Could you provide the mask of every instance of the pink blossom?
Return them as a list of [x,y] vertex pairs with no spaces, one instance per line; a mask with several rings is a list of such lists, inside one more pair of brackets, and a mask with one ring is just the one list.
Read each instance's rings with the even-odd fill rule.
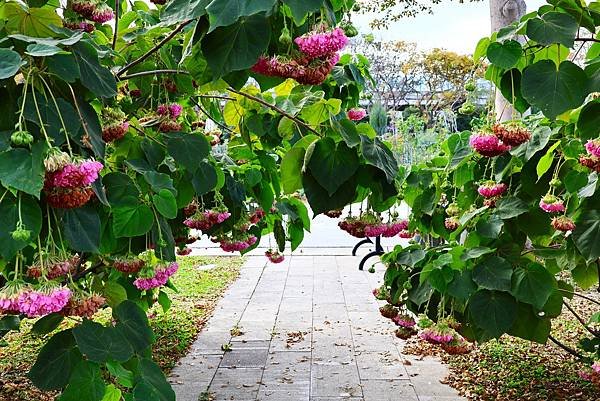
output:
[[506,184],[502,183],[497,183],[491,182],[487,182],[478,187],[478,193],[482,196],[486,198],[491,198],[499,196],[505,193],[508,188]]
[[177,262],[173,262],[168,265],[169,266],[156,268],[153,276],[144,278],[141,277],[136,279],[133,284],[140,290],[151,290],[151,289],[163,286],[168,282],[169,278],[175,274],[179,267]]
[[269,261],[275,264],[276,264],[280,263],[284,261],[284,255],[275,250],[270,249],[265,252],[265,256],[269,259]]
[[59,287],[48,291],[40,291],[30,290],[22,292],[17,299],[19,312],[26,314],[29,317],[39,317],[61,311],[67,304],[71,297],[71,291],[65,287]]
[[543,210],[548,213],[561,213],[565,211],[564,202],[559,198],[553,195],[547,195],[541,199],[539,203],[539,207]]
[[349,41],[342,28],[336,28],[327,32],[312,32],[297,38],[294,41],[298,46],[301,52],[312,58],[316,58],[332,54],[344,48]]
[[408,230],[403,230],[399,233],[399,237],[405,239],[411,239],[414,237],[415,233]]
[[169,112],[172,118],[177,118],[181,115],[182,111],[182,106],[176,103],[175,103],[168,105]]
[[386,230],[382,235],[382,236],[387,237],[393,237],[399,234],[402,230],[406,230],[408,227],[408,221],[404,220],[400,220],[402,221],[393,222],[388,224]]
[[398,326],[406,328],[411,328],[415,326],[416,325],[416,321],[410,316],[406,315],[398,315],[391,320]]
[[475,151],[483,156],[488,157],[494,157],[506,152],[512,148],[510,146],[505,144],[501,141],[496,136],[491,133],[482,132],[472,134],[469,141],[470,145]]
[[422,339],[433,344],[447,344],[453,341],[454,337],[451,333],[445,333],[434,328],[430,328],[425,330],[421,332],[420,337]]
[[355,121],[359,121],[363,119],[366,115],[366,111],[362,108],[354,108],[347,111],[347,115],[350,120]]
[[600,374],[600,362],[598,361],[597,361],[592,364],[592,370],[598,374]]
[[106,5],[106,3],[101,2],[92,13],[90,17],[91,20],[97,23],[104,23],[109,21],[114,18],[114,14],[112,9]]
[[98,174],[103,167],[102,163],[92,160],[88,160],[78,163],[70,163],[66,165],[61,169],[55,172],[47,174],[46,184],[51,187],[69,188],[84,187],[88,186],[98,178]]
[[236,240],[232,239],[224,238],[219,241],[221,249],[227,252],[231,252],[242,251],[250,247],[256,243],[257,239],[255,236],[251,235],[244,240]]
[[365,226],[364,231],[365,235],[368,237],[376,237],[386,233],[386,232],[388,228],[386,224],[375,224],[373,225],[369,225]]
[[593,140],[588,140],[588,141],[585,145],[586,151],[587,151],[589,155],[594,156],[600,158],[600,139],[597,139]]
[[168,106],[164,104],[160,104],[157,108],[157,114],[162,116],[166,116],[169,112],[169,110]]

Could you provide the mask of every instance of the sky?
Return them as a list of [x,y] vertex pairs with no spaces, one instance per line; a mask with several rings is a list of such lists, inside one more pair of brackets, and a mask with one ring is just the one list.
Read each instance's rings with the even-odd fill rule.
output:
[[[433,15],[423,14],[416,17],[408,17],[393,23],[386,31],[373,31],[369,26],[370,15],[354,15],[352,19],[360,33],[373,33],[378,40],[402,40],[417,43],[420,49],[443,48],[465,54],[471,54],[480,38],[490,35],[489,1],[487,0],[472,3],[468,2],[461,4],[456,0],[452,1],[446,0],[439,4],[433,6]],[[528,12],[533,11],[547,1],[541,0],[526,0]]]

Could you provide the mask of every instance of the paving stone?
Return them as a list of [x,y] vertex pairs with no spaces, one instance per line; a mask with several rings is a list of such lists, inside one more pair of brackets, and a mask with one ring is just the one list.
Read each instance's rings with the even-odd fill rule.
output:
[[401,360],[397,351],[393,352],[364,352],[356,355],[356,360],[361,380],[370,379],[408,379],[408,374]]
[[219,368],[217,371],[208,391],[213,395],[215,401],[235,400],[240,401],[253,400],[257,397],[263,370],[262,368]]
[[311,394],[315,397],[362,397],[362,391],[356,365],[352,364],[346,365],[331,365],[313,364],[311,371]]
[[216,372],[221,361],[221,356],[197,356],[187,355],[174,367],[169,376],[169,380],[175,392],[177,401],[197,401],[200,393],[206,391]]
[[403,380],[362,380],[362,387],[365,401],[423,401],[418,399],[417,395],[413,386],[408,378]]
[[232,347],[231,351],[225,353],[221,362],[220,367],[231,368],[257,368],[264,367],[267,358],[268,348],[242,348]]

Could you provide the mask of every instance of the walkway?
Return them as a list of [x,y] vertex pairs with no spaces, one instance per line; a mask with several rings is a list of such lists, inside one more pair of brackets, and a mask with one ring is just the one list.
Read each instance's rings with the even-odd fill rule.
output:
[[[376,274],[357,271],[358,257],[329,255],[313,256],[319,252],[309,250],[289,257],[280,265],[267,264],[265,256],[251,256],[242,269],[241,276],[226,293],[218,305],[214,314],[188,354],[173,371],[171,378],[179,401],[251,401],[457,401],[462,400],[455,391],[439,382],[447,373],[445,367],[433,359],[420,360],[401,354],[402,341],[393,336],[393,324],[378,313],[379,302],[370,293],[382,279],[383,269],[380,265]],[[230,344],[230,352],[222,351],[223,344]],[[322,238],[321,246],[327,246],[326,236]],[[348,255],[350,247],[337,254]]]

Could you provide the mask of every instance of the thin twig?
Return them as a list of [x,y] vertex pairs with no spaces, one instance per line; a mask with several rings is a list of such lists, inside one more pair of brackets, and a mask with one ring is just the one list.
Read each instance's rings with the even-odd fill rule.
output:
[[600,43],[600,39],[592,38],[591,37],[585,38],[578,37],[574,39],[576,40],[574,41],[585,42],[591,42]]
[[208,95],[204,94],[202,95],[195,95],[200,98],[214,99],[218,99],[235,101],[238,100],[232,97],[221,95]]
[[234,133],[230,128],[216,120],[205,110],[201,104],[191,97],[190,99],[194,105],[198,107],[202,113],[206,115],[209,118],[218,126],[222,129],[230,133]]
[[178,25],[175,29],[172,30],[170,34],[165,37],[164,39],[137,59],[133,61],[126,65],[117,72],[115,76],[119,77],[125,73],[129,69],[139,64],[145,60],[167,43],[181,31],[186,26],[194,20],[187,20]]
[[238,91],[231,87],[227,89],[230,90],[229,91],[245,97],[249,99],[253,100],[265,106],[270,108],[280,114],[295,122],[300,125],[301,125],[310,131],[317,135],[320,135],[319,132],[314,129],[309,125],[303,121],[285,111],[277,106],[273,105],[262,99],[244,92]]
[[551,335],[547,337],[554,343],[562,349],[572,355],[580,359],[583,359],[583,355],[581,354],[577,351],[560,342]]
[[189,75],[189,72],[184,70],[168,69],[159,69],[157,70],[153,70],[134,73],[129,74],[125,76],[119,77],[117,76],[118,79],[122,81],[138,77],[150,75],[169,74],[178,74]]
[[582,317],[566,302],[564,302],[564,304],[567,308],[574,316],[585,329],[595,337],[599,337],[600,336],[600,332],[598,332],[590,328],[586,325],[586,323]]
[[600,305],[600,302],[582,294],[574,292],[559,288],[558,290],[568,294],[574,295],[587,300],[596,304]]
[[92,272],[93,272],[100,267],[104,266],[104,262],[99,262],[84,270],[72,276],[72,280],[75,281],[83,277]]
[[118,34],[118,28],[120,9],[120,0],[115,0],[115,22],[113,36],[112,45],[112,49],[115,51]]

